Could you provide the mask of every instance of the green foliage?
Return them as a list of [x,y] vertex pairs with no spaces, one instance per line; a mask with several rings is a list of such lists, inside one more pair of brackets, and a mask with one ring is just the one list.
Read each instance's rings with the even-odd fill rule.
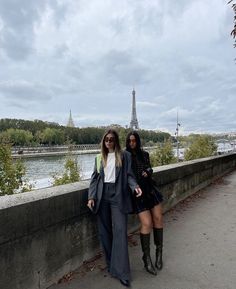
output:
[[31,187],[26,184],[23,184],[23,183],[22,179],[25,174],[25,167],[21,161],[19,160],[15,163],[13,162],[11,154],[11,146],[8,144],[0,144],[0,195],[13,194],[17,192],[18,193],[27,191],[31,189]]
[[236,1],[232,0],[228,0],[230,1],[227,3],[233,5],[231,6],[234,12],[234,23],[233,30],[231,32],[231,36],[235,39],[234,46],[235,48],[236,46]]
[[217,146],[216,145],[213,141],[211,137],[207,135],[198,135],[193,139],[192,143],[185,153],[185,160],[191,160],[211,156],[215,154],[217,150]]
[[[78,128],[77,127],[73,128],[62,126],[56,123],[45,122],[38,120],[30,121],[26,120],[8,119],[0,119],[0,143],[7,139],[15,145],[26,146],[33,146],[38,144],[49,145],[58,145],[65,144],[66,140],[70,140],[75,144],[99,144],[103,135],[105,131],[108,127],[94,127]],[[171,136],[167,133],[147,130],[139,130],[140,137],[142,141],[142,145],[144,146],[150,142],[153,143],[162,142]],[[124,147],[125,143],[126,136],[130,130],[130,129],[117,125],[113,125],[109,126],[115,128],[120,136],[121,146]]]
[[142,145],[145,146],[147,142],[152,141],[155,143],[162,142],[162,144],[165,140],[170,138],[170,134],[168,133],[158,131],[144,130],[139,130],[138,132],[142,141]]
[[54,181],[53,186],[61,185],[76,182],[80,180],[80,172],[77,164],[77,160],[71,158],[73,157],[69,156],[68,157],[64,166],[64,170],[65,169],[63,174],[61,177],[53,176]]
[[[208,134],[196,134],[192,133],[187,136],[179,136],[178,140],[179,138],[180,147],[185,148],[190,147],[191,144],[197,140],[200,136],[204,136],[208,138],[213,140],[214,139],[216,140],[220,137],[214,137]],[[228,136],[224,137],[227,138],[227,137]]]
[[54,144],[60,145],[64,143],[65,139],[64,132],[60,129],[51,128],[47,128],[42,131],[43,132],[39,132],[35,135],[37,135],[37,140],[41,141],[40,142],[40,143],[52,145],[56,145]]
[[163,145],[158,145],[158,147],[154,152],[150,154],[150,159],[152,167],[165,165],[177,162],[177,160],[174,155],[172,144],[170,140],[166,140]]
[[16,129],[10,128],[0,134],[0,142],[4,142],[7,141],[14,145],[20,145],[18,146],[28,145],[32,142],[33,138],[32,132],[20,129]]
[[[170,134],[163,132],[157,132],[149,130],[138,130],[138,133],[140,137],[142,145],[143,146],[155,145],[157,143],[164,142],[165,139],[169,139],[170,138]],[[124,148],[126,144],[126,138],[127,134],[132,130],[130,128],[116,127],[117,132],[118,130],[120,141],[121,147],[123,147]]]
[[119,133],[119,137],[120,143],[122,149],[126,147],[126,139],[128,132],[129,134],[130,129],[126,129],[121,127],[122,128],[117,129],[118,133]]
[[0,119],[0,132],[3,131],[4,131],[10,128],[26,130],[30,131],[34,136],[37,131],[41,131],[48,127],[53,128],[60,128],[60,125],[56,123],[52,122],[47,122],[39,120],[29,121],[31,120],[13,119]]

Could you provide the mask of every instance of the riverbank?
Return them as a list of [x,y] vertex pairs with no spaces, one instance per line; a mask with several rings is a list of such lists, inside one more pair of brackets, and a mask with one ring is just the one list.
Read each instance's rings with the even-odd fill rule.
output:
[[78,155],[95,154],[100,153],[100,149],[91,149],[93,150],[88,150],[70,151],[71,152],[66,151],[50,152],[46,152],[28,153],[16,154],[12,154],[13,159],[17,159],[32,158],[53,157],[51,156],[64,156],[68,155],[68,153],[72,155]]
[[[69,154],[72,155],[78,155],[95,154],[99,153],[102,151],[98,148],[96,149],[90,149],[74,150],[68,151],[68,148],[67,150],[55,151],[40,152],[37,150],[34,152],[28,152],[23,150],[19,153],[12,153],[13,160],[14,159],[35,158],[51,157],[56,156],[54,157],[61,156],[65,156]],[[158,147],[154,146],[152,147],[144,147],[144,149],[150,152]]]

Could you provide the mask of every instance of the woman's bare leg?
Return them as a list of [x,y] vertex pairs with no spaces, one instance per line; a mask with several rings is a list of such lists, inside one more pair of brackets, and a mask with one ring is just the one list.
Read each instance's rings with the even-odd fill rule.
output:
[[147,211],[144,211],[138,214],[139,219],[141,224],[140,233],[144,234],[148,234],[152,231],[153,225],[151,212],[149,210],[145,210]]
[[163,205],[160,204],[156,205],[152,210],[151,208],[152,217],[153,227],[156,228],[163,228],[163,219],[162,210],[162,206]]

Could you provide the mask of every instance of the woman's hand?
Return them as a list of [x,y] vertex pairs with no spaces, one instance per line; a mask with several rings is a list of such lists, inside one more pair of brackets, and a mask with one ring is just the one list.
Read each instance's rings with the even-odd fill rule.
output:
[[95,204],[94,199],[89,199],[87,205],[91,211],[92,209],[93,211],[93,208]]
[[140,187],[136,187],[135,190],[136,193],[136,197],[140,197],[142,195],[142,191]]
[[142,176],[146,178],[147,176],[148,178],[148,176],[147,172],[143,171],[142,174]]

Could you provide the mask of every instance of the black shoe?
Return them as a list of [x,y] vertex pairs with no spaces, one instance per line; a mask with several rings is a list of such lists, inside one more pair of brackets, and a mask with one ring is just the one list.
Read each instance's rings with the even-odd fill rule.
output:
[[155,267],[153,265],[150,255],[146,256],[148,255],[143,255],[142,259],[143,259],[144,264],[144,268],[145,268],[147,272],[153,275],[157,275],[157,273]]
[[130,287],[130,281],[129,280],[121,279],[120,278],[120,282],[123,286],[128,287]]
[[156,246],[156,254],[155,267],[159,270],[161,270],[163,266],[162,256],[163,238],[163,228],[155,228],[153,229],[154,237],[154,242]]
[[150,255],[150,234],[144,234],[140,233],[141,246],[142,248],[143,253],[144,253],[142,258],[144,263],[144,266],[147,272],[153,275],[157,275],[157,273],[155,267],[153,265]]
[[163,266],[162,255],[162,247],[157,247],[156,252],[156,256],[155,267],[159,270],[161,270]]

